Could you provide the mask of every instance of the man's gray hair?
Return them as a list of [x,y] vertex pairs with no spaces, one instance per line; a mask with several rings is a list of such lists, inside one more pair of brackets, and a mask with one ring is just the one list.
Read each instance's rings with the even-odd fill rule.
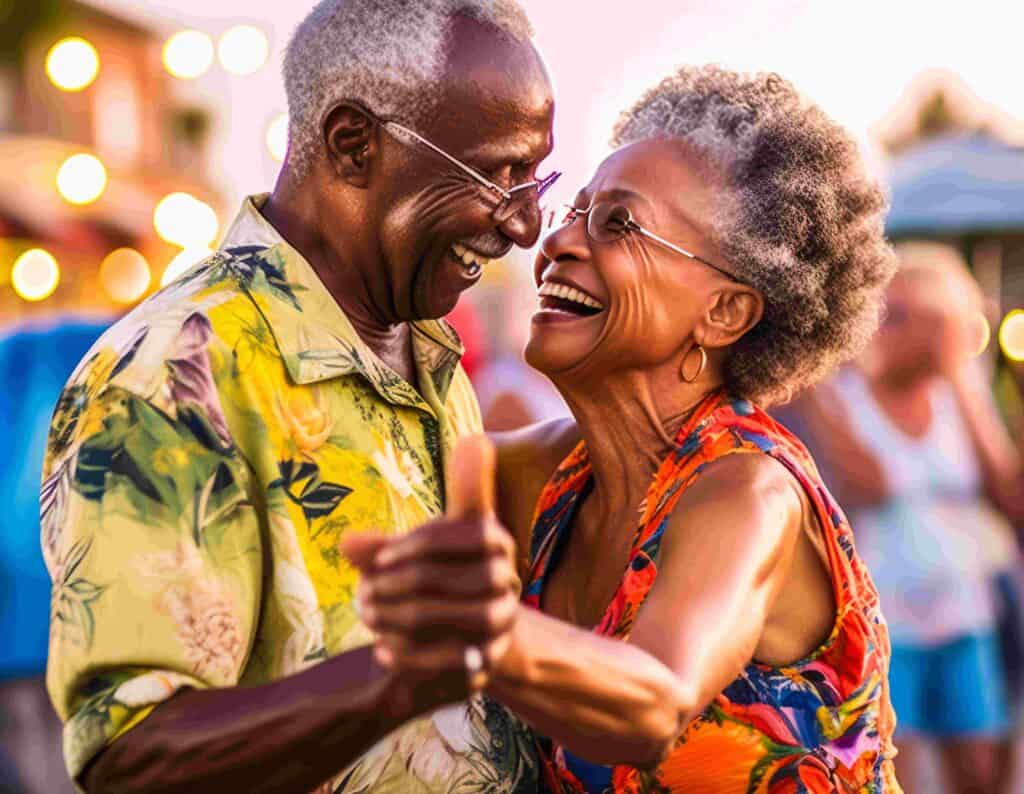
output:
[[453,19],[458,15],[468,16],[493,27],[517,41],[528,41],[534,33],[525,12],[516,0],[321,0],[298,26],[286,50],[283,69],[289,114],[289,164],[301,178],[320,153],[321,126],[326,113],[343,100],[357,101],[376,114],[415,125],[434,109]]

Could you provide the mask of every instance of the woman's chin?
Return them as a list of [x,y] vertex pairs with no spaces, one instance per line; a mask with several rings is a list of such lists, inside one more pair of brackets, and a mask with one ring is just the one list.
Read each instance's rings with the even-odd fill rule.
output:
[[528,341],[524,350],[524,359],[532,368],[545,375],[552,378],[558,374],[570,370],[582,361],[590,351],[593,345],[581,344],[582,340],[572,338],[567,335],[553,333],[547,328],[534,324]]

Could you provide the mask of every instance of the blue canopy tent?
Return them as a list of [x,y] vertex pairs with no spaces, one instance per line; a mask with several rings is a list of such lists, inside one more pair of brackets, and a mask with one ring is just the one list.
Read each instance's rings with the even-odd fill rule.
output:
[[1004,232],[1017,233],[1024,231],[1024,148],[1013,147],[982,134],[946,136],[928,141],[910,150],[896,159],[890,172],[891,208],[886,227],[890,237],[923,236],[962,236]]

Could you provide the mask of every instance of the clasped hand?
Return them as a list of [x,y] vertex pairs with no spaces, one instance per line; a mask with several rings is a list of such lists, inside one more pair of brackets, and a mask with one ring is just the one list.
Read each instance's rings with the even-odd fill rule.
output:
[[[378,635],[374,652],[379,663],[393,671],[396,681],[417,704],[405,704],[415,710],[461,699],[483,687],[510,647],[510,632],[517,614],[520,585],[515,566],[515,544],[509,532],[499,523],[493,512],[494,450],[483,436],[463,440],[456,449],[448,475],[448,509],[444,515],[403,536],[357,535],[344,540],[341,548],[362,574],[357,597],[361,620]],[[483,667],[475,676],[466,667],[466,648],[479,649]]]

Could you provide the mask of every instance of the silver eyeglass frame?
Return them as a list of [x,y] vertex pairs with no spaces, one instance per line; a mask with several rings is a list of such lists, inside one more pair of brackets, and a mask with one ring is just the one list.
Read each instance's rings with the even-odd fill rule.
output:
[[[735,283],[745,284],[745,282],[727,270],[671,242],[642,226],[633,219],[631,212],[625,205],[615,204],[614,207],[620,207],[626,212],[626,216],[623,220],[624,226],[623,234],[619,238],[629,231],[635,232],[657,243],[666,248],[712,268]],[[598,243],[611,242],[596,239],[590,230],[589,215],[594,205],[585,209],[576,208],[570,204],[564,205],[570,214],[563,225],[567,225],[573,221],[580,215],[588,216],[585,226],[588,237]]]

